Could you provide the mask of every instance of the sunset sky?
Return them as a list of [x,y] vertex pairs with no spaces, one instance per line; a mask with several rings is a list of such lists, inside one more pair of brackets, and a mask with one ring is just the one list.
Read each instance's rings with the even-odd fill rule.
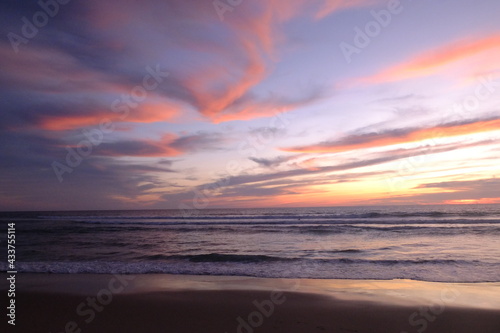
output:
[[0,113],[0,210],[43,210],[254,207],[470,203],[500,203],[500,2],[496,0],[381,0],[152,0],[140,1],[54,0],[30,1],[9,1],[0,3]]

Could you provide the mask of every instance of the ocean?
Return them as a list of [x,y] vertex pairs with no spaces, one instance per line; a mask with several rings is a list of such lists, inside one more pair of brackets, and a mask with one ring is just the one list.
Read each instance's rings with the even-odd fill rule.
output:
[[[347,207],[316,208],[212,209],[195,211],[188,213],[178,210],[151,210],[0,213],[3,253],[7,253],[6,244],[7,223],[16,223],[16,265],[18,273],[101,273],[140,274],[157,273],[203,275],[231,275],[263,277],[344,279],[409,279],[446,282],[500,282],[500,205],[444,205],[439,206]],[[7,263],[4,259],[0,264],[1,271],[7,271]]]

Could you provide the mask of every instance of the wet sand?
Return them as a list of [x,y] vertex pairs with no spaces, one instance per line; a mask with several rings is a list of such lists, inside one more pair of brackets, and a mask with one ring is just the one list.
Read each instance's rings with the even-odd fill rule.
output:
[[[379,281],[349,280],[269,279],[234,277],[155,275],[27,274],[18,274],[16,289],[16,331],[7,325],[8,332],[48,332],[52,333],[69,332],[186,332],[194,333],[225,332],[249,333],[258,332],[359,332],[374,333],[383,332],[496,333],[500,332],[500,283],[472,283],[465,284],[435,283],[406,280]],[[1,326],[6,325],[5,319]]]

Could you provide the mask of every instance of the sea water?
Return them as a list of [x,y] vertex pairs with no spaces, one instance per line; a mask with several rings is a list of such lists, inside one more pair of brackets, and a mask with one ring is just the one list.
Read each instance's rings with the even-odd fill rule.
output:
[[[300,208],[210,209],[189,212],[173,210],[97,211],[0,213],[0,220],[6,233],[8,223],[16,223],[16,264],[18,272],[89,273],[157,273],[203,275],[234,275],[262,277],[350,279],[409,279],[450,282],[500,282],[500,205],[435,205],[426,206]],[[7,261],[1,261],[0,266],[1,271],[7,271]],[[6,248],[6,242],[2,241],[1,246]]]

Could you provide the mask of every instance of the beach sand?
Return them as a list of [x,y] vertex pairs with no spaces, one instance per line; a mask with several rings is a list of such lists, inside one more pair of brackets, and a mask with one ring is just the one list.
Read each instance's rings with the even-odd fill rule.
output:
[[469,283],[465,284],[435,283],[406,280],[379,281],[349,280],[269,279],[238,277],[191,276],[169,275],[96,275],[74,274],[18,274],[16,284],[16,331],[3,320],[1,332],[46,332],[50,333],[71,332],[176,332],[203,333],[218,332],[222,333],[285,332],[357,332],[376,333],[381,332],[492,333],[500,333],[500,283]]

